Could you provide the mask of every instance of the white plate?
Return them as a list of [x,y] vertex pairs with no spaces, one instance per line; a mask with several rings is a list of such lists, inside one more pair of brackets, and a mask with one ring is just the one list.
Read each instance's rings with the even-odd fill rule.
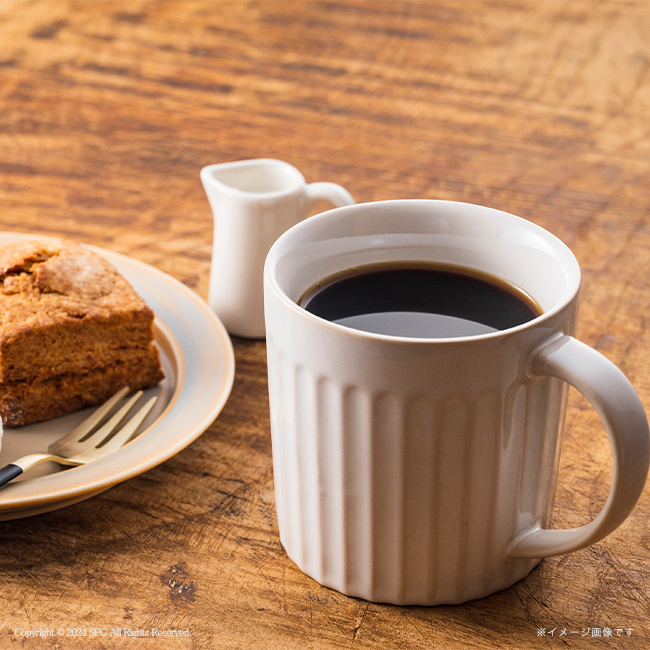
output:
[[[120,450],[88,465],[64,470],[54,463],[47,463],[26,472],[24,476],[0,489],[0,521],[21,518],[60,508],[90,497],[120,482],[133,477],[167,460],[198,438],[217,416],[227,401],[234,379],[234,353],[230,339],[223,325],[200,297],[182,283],[154,267],[115,252],[88,246],[113,264],[156,313],[155,336],[166,376],[159,386],[145,391],[146,395],[158,394],[158,403],[143,425],[142,433]],[[14,429],[5,428],[0,457],[0,467],[26,454],[45,451],[50,442],[64,434],[87,416],[88,410],[52,420]],[[0,233],[0,245],[37,238],[39,236],[13,233]]]

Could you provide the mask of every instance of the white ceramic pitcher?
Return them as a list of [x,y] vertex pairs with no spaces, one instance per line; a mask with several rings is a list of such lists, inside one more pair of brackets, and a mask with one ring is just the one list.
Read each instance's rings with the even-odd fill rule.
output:
[[211,165],[202,168],[200,176],[213,211],[214,221],[213,250],[209,290],[209,304],[222,321],[231,335],[262,339],[265,335],[263,295],[263,271],[266,255],[277,238],[290,227],[307,217],[318,201],[325,200],[337,207],[354,203],[352,196],[341,186],[326,182],[306,183],[302,174],[293,166],[283,161],[271,159],[255,159]]

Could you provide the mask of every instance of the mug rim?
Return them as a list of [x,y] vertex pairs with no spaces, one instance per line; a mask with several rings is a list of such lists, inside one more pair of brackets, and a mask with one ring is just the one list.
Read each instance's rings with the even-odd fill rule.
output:
[[[306,320],[313,325],[329,330],[336,334],[361,339],[389,343],[420,345],[426,344],[445,345],[480,342],[487,342],[511,336],[543,324],[552,319],[574,301],[579,292],[581,284],[581,270],[576,257],[566,244],[550,231],[524,218],[502,210],[481,205],[458,201],[431,199],[393,199],[358,203],[332,209],[310,217],[292,226],[275,241],[266,257],[264,271],[264,285],[294,314]],[[378,205],[400,207],[420,205],[465,207],[477,212],[494,213],[514,220],[540,237],[555,248],[564,257],[562,267],[567,271],[568,285],[565,295],[550,308],[534,318],[519,325],[494,332],[466,336],[446,337],[413,337],[385,334],[357,329],[336,323],[316,315],[301,307],[281,288],[275,273],[275,268],[282,255],[279,251],[287,241],[303,230],[317,228],[320,223],[340,216],[342,213],[368,209]]]

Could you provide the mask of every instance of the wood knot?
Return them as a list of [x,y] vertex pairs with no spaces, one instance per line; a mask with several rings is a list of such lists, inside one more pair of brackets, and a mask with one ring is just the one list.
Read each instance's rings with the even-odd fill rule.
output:
[[173,603],[179,605],[186,605],[194,602],[196,588],[188,572],[186,563],[181,563],[171,567],[160,576],[161,583],[169,588],[169,596]]

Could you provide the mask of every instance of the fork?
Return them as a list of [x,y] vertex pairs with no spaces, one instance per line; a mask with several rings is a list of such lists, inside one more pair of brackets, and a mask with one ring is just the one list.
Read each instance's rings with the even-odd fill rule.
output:
[[129,392],[129,387],[124,387],[69,433],[56,440],[49,445],[46,453],[29,454],[0,469],[0,486],[4,485],[35,465],[45,461],[54,461],[62,465],[79,466],[96,460],[120,448],[133,437],[138,428],[155,404],[157,397],[153,397],[128,420],[120,430],[115,430],[142,395],[142,391],[136,392],[106,423],[102,423],[114,408]]

